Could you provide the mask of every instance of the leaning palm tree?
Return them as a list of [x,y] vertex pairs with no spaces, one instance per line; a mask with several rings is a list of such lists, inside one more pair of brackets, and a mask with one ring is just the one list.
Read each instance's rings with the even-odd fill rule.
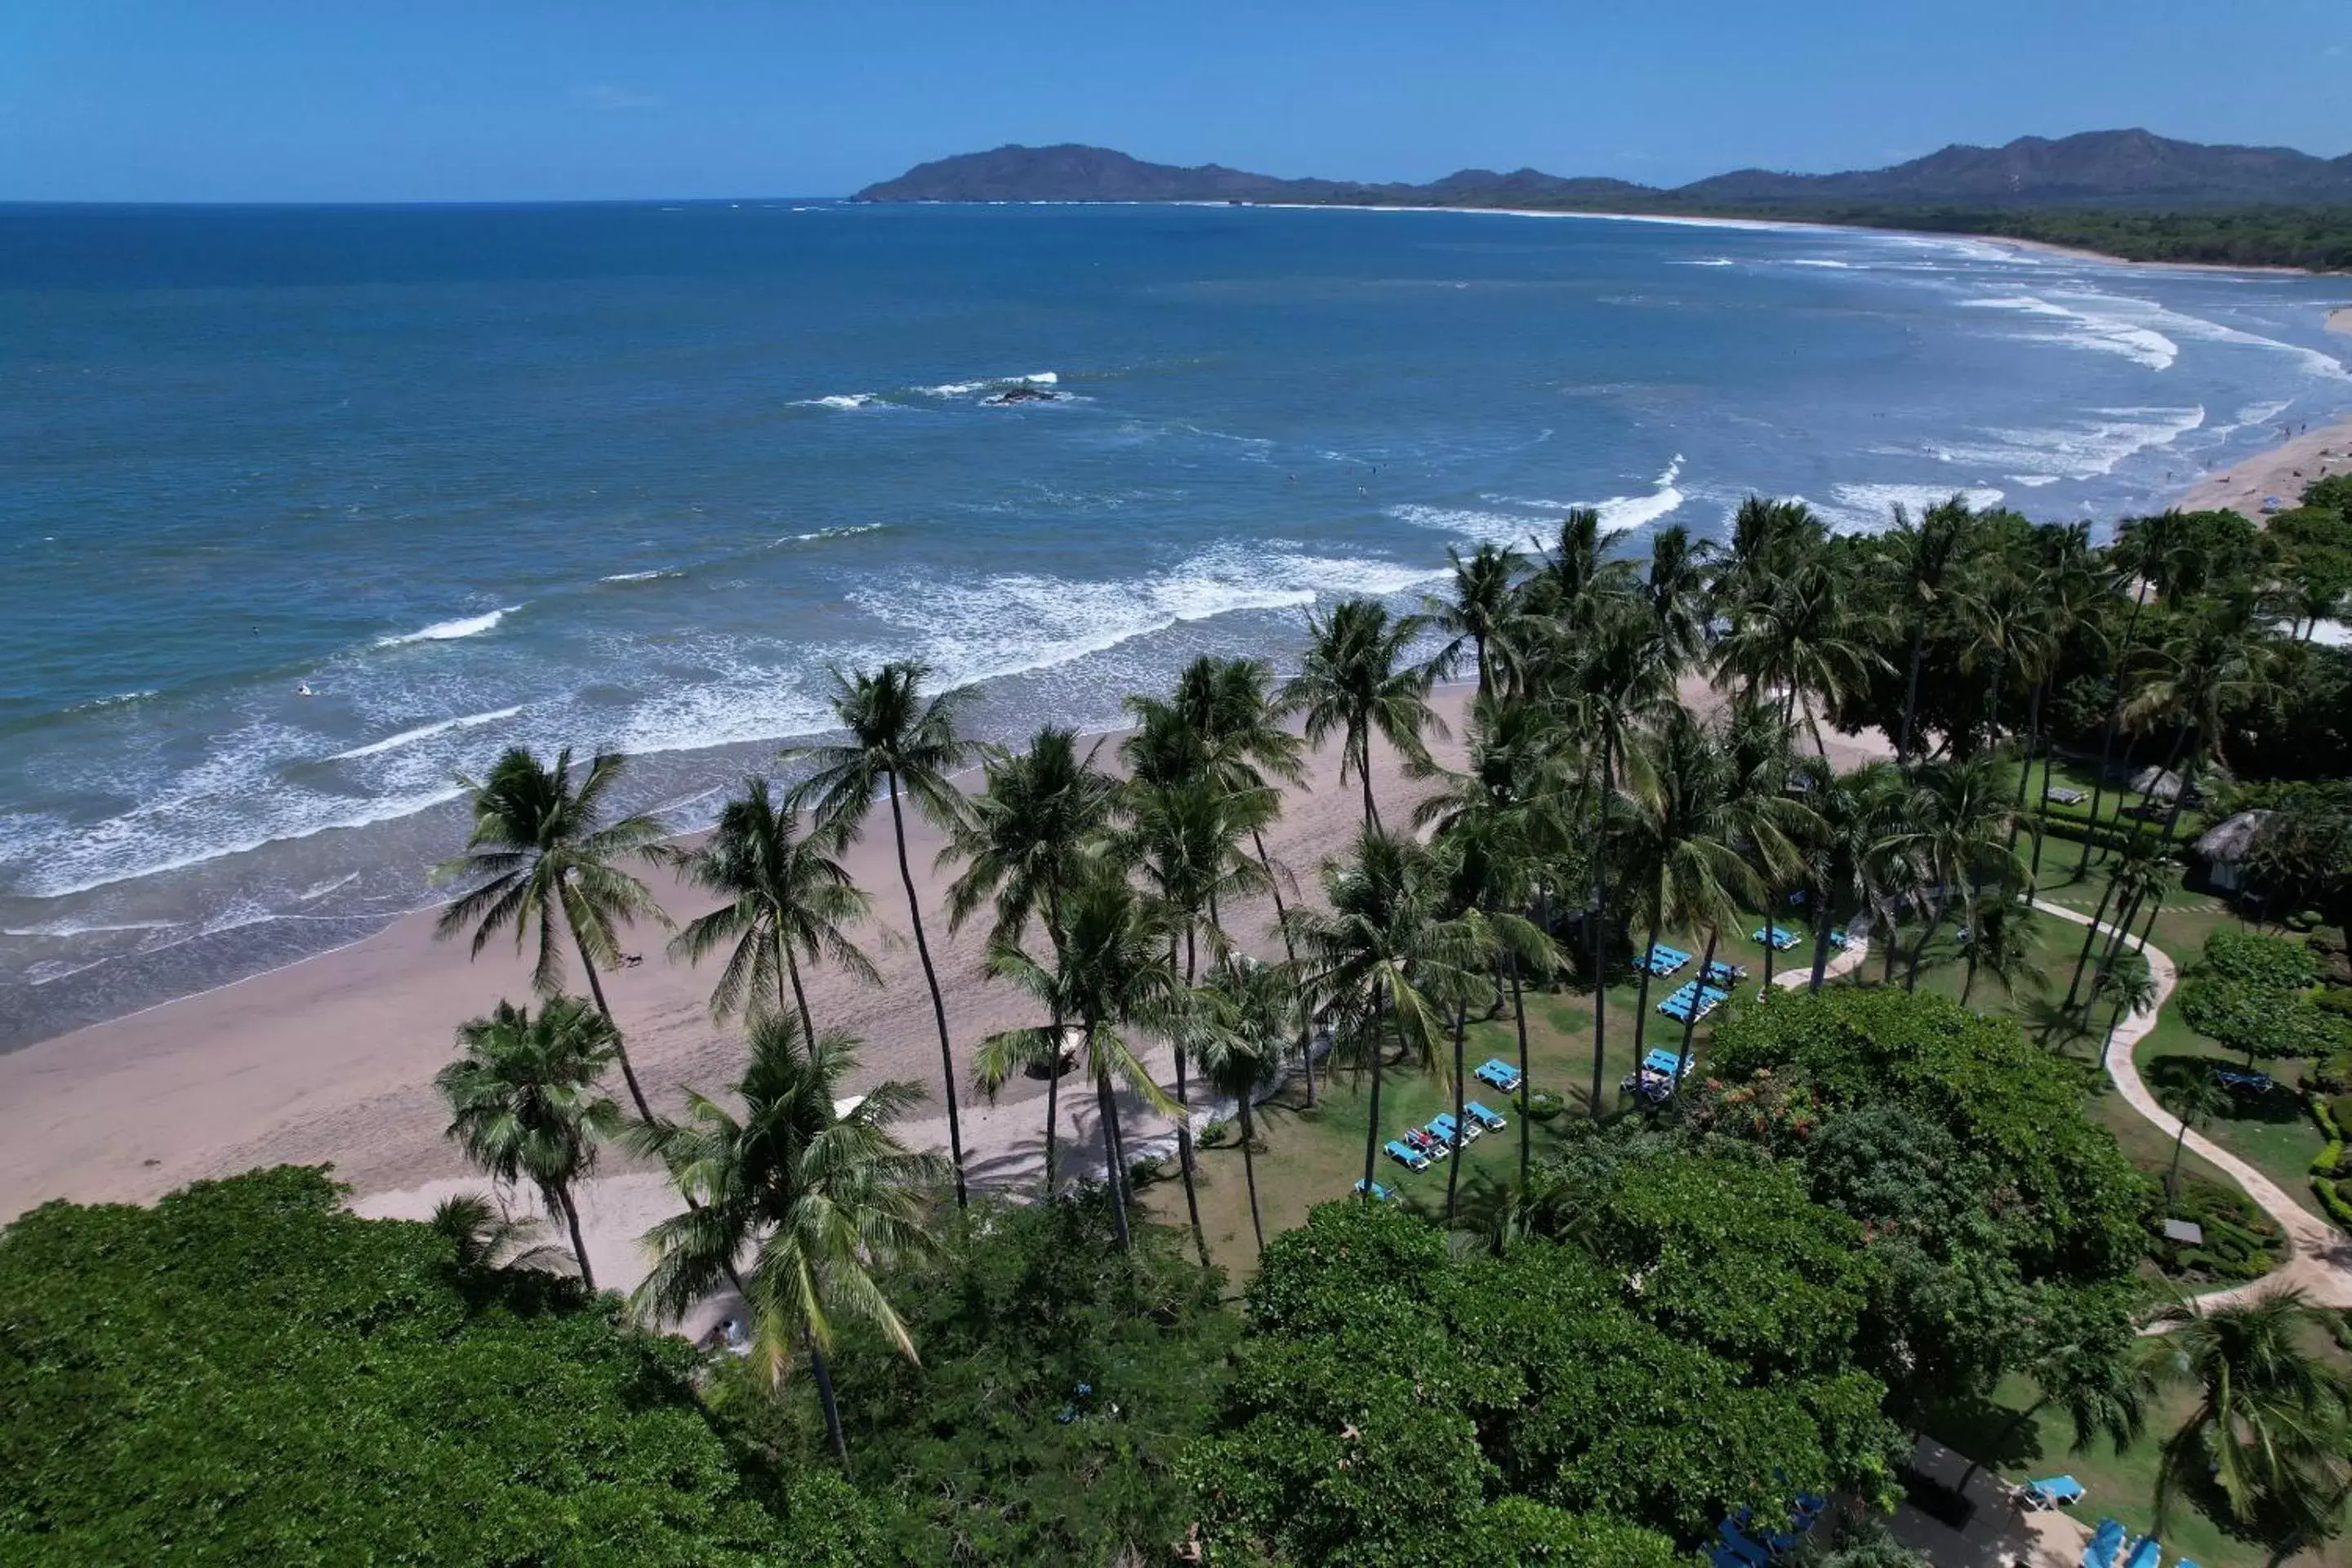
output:
[[[520,746],[504,752],[480,783],[462,778],[473,818],[465,853],[435,868],[434,880],[464,880],[473,885],[442,910],[434,931],[438,941],[472,929],[471,954],[477,957],[496,933],[511,927],[518,952],[536,939],[533,986],[543,996],[559,994],[565,975],[561,935],[568,933],[583,964],[595,1005],[609,1024],[614,1019],[601,984],[600,970],[621,962],[617,929],[641,916],[666,927],[670,923],[646,884],[621,868],[626,859],[662,860],[664,828],[649,815],[634,815],[605,822],[606,796],[624,773],[626,760],[617,752],[596,752],[575,787],[570,747],[560,750],[551,766]],[[650,1121],[652,1114],[615,1026],[613,1053],[640,1116]]]
[[2063,1005],[2069,1012],[2074,1008],[2094,946],[2113,908],[2118,917],[2112,929],[2116,935],[2127,930],[2141,901],[2166,887],[2169,872],[2169,849],[2146,836],[2135,834],[2126,838],[2109,869],[2107,883],[2092,921],[2087,927]]
[[908,857],[903,800],[909,799],[927,821],[950,833],[964,819],[964,805],[950,778],[974,756],[978,748],[956,734],[956,717],[971,694],[967,687],[924,698],[921,688],[929,672],[919,661],[898,660],[849,676],[835,669],[832,706],[848,738],[837,744],[787,749],[782,758],[811,762],[814,770],[791,790],[785,807],[793,815],[810,809],[818,828],[845,843],[856,839],[877,797],[887,800],[895,847],[916,947],[928,986],[940,1047],[955,1192],[960,1208],[969,1202],[955,1083],[955,1065],[943,998],[926,936],[920,903]]
[[1708,604],[1706,591],[1713,546],[1708,541],[1694,541],[1687,529],[1678,524],[1661,529],[1652,539],[1652,555],[1639,590],[1649,637],[1663,666],[1676,675],[1695,663],[1705,646]]
[[882,978],[845,930],[868,913],[868,900],[836,858],[836,843],[830,834],[799,835],[792,816],[777,808],[765,778],[751,777],[740,796],[728,800],[708,841],[685,860],[686,873],[698,886],[728,898],[729,902],[685,925],[671,950],[694,963],[731,943],[728,959],[713,989],[710,1006],[714,1019],[789,1006],[797,1013],[804,1037],[815,1037],[800,964],[825,959],[868,984],[879,986]]
[[1959,944],[1967,967],[1959,1001],[1968,1006],[1979,974],[1990,975],[2004,997],[2013,1001],[2021,984],[2038,991],[2047,983],[2040,963],[2041,916],[2027,895],[2021,892],[1980,905]]
[[2168,1205],[2177,1201],[2179,1178],[2187,1134],[2229,1110],[2232,1103],[2229,1091],[2214,1080],[2210,1068],[2200,1062],[2192,1069],[2154,1083],[2151,1088],[2159,1103],[2176,1118],[2176,1137],[2163,1189]]
[[1314,992],[1330,1001],[1350,1044],[1370,1074],[1362,1191],[1369,1200],[1381,1136],[1381,1108],[1388,1032],[1393,1029],[1408,1060],[1426,1072],[1439,1065],[1438,1043],[1446,1031],[1456,998],[1465,994],[1485,957],[1465,923],[1439,915],[1444,879],[1430,851],[1411,839],[1368,827],[1347,860],[1325,863],[1322,881],[1328,910],[1295,909],[1291,917]]
[[595,1284],[572,1191],[593,1170],[598,1144],[619,1131],[621,1114],[594,1086],[618,1055],[617,1037],[608,1019],[579,1000],[559,994],[545,1001],[537,1016],[502,1000],[491,1014],[460,1025],[457,1037],[464,1054],[437,1073],[435,1082],[453,1114],[446,1135],[459,1143],[471,1162],[500,1184],[530,1184],[550,1218],[560,1218],[569,1232],[582,1280],[593,1293]]
[[1423,606],[1432,626],[1450,638],[1431,662],[1436,679],[1451,679],[1466,651],[1475,676],[1475,696],[1482,700],[1498,693],[1501,684],[1516,675],[1525,609],[1517,587],[1526,563],[1517,551],[1491,542],[1479,544],[1467,558],[1449,546],[1452,576],[1445,595],[1424,595]]
[[[1064,944],[1063,903],[1092,874],[1118,805],[1118,784],[1094,765],[1094,750],[1080,757],[1073,731],[1048,725],[1039,731],[1024,751],[992,759],[985,769],[985,789],[970,803],[969,816],[955,828],[940,859],[961,858],[966,868],[950,886],[950,931],[958,930],[985,903],[992,909],[992,942],[1017,945],[1032,921],[1041,922],[1051,948],[1058,955]],[[1044,1188],[1049,1196],[1055,1192],[1061,1051],[1059,1045],[1038,1064],[1048,1075]],[[1060,1019],[1053,1025],[1058,1041]]]
[[2192,1300],[2167,1308],[2155,1320],[2168,1330],[2146,1341],[2149,1370],[2160,1382],[2196,1391],[2198,1404],[2161,1452],[2155,1498],[2158,1526],[2166,1527],[2184,1489],[2217,1488],[2232,1521],[2245,1525],[2270,1512],[2288,1516],[2288,1531],[2326,1521],[2344,1500],[2347,1432],[2352,1428],[2352,1378],[2313,1348],[2326,1336],[2326,1314],[2295,1288],[2284,1288],[2208,1309]]
[[1567,965],[1565,955],[1540,924],[1525,917],[1539,889],[1569,866],[1573,854],[1573,781],[1556,727],[1526,700],[1474,700],[1465,770],[1456,773],[1432,764],[1415,767],[1415,775],[1439,780],[1442,789],[1415,808],[1414,827],[1427,830],[1446,859],[1455,904],[1482,914],[1485,931],[1507,979],[1518,1048],[1521,1187],[1529,1178],[1528,1047],[1523,984],[1530,979],[1540,982]]
[[1924,955],[1957,898],[1963,922],[1973,931],[1979,923],[1979,901],[1988,883],[2008,891],[2024,885],[2025,863],[2010,846],[2020,817],[2008,794],[2006,774],[1990,754],[1916,767],[1899,826],[1882,841],[1881,849],[1910,868],[1913,900],[1927,911],[1927,921],[1911,954],[1905,989],[1915,990]]
[[1339,603],[1327,618],[1308,615],[1309,645],[1299,674],[1284,689],[1284,704],[1304,715],[1306,742],[1316,748],[1336,731],[1342,736],[1340,779],[1344,785],[1351,769],[1361,784],[1365,827],[1377,830],[1380,826],[1371,777],[1372,742],[1377,733],[1411,762],[1426,756],[1425,736],[1445,731],[1426,700],[1433,681],[1428,667],[1406,665],[1403,655],[1425,625],[1418,616],[1394,617],[1377,601],[1359,597]]
[[988,970],[1040,1001],[1061,1026],[1003,1031],[982,1041],[974,1073],[983,1089],[992,1091],[1019,1068],[1044,1057],[1057,1064],[1070,1029],[1076,1030],[1082,1068],[1096,1090],[1098,1131],[1120,1247],[1129,1250],[1127,1178],[1116,1093],[1123,1086],[1160,1114],[1178,1120],[1184,1112],[1150,1076],[1129,1037],[1139,1031],[1170,1037],[1188,1026],[1192,1000],[1170,953],[1173,922],[1160,905],[1144,899],[1121,877],[1107,868],[1073,892],[1065,902],[1064,943],[1049,966],[1010,942],[992,946]]
[[497,1270],[578,1271],[578,1254],[567,1257],[561,1248],[540,1242],[541,1221],[513,1213],[506,1204],[479,1192],[456,1194],[438,1202],[427,1224],[436,1236],[452,1244],[454,1271],[462,1277]]
[[1851,773],[1840,773],[1824,758],[1803,759],[1796,773],[1817,822],[1811,832],[1800,840],[1803,884],[1814,928],[1814,951],[1809,989],[1817,994],[1825,980],[1832,935],[1841,919],[1890,910],[1893,903],[1884,873],[1887,864],[1877,849],[1887,835],[1905,794],[1901,773],[1892,763],[1873,762]]
[[1881,539],[1892,587],[1909,631],[1903,716],[1895,742],[1897,762],[1906,763],[1911,760],[1921,667],[1927,628],[1944,607],[1949,582],[1973,548],[1980,525],[1964,500],[1957,495],[1926,510],[1916,525],[1901,505],[1894,509],[1893,526]]
[[[1129,792],[1129,826],[1116,835],[1114,854],[1119,865],[1136,868],[1173,921],[1170,935],[1171,963],[1181,941],[1182,976],[1188,987],[1197,982],[1202,945],[1213,962],[1223,959],[1231,944],[1219,919],[1223,900],[1264,890],[1265,875],[1244,848],[1261,796],[1222,796],[1206,779],[1190,784],[1147,785]],[[1186,1042],[1181,1036],[1175,1040],[1176,1100],[1182,1111],[1177,1121],[1178,1150],[1187,1205],[1206,1267],[1205,1238],[1199,1221],[1195,1163],[1189,1116],[1190,1087]]]
[[2157,651],[2154,668],[2124,705],[2126,723],[2160,718],[2182,723],[2182,738],[2174,750],[2186,752],[2162,834],[2168,843],[2193,787],[2199,765],[2209,756],[2226,760],[2223,742],[2231,716],[2263,705],[2278,690],[2276,636],[2262,625],[2258,606],[2246,595],[2202,604]]
[[1235,953],[1216,967],[1204,989],[1199,1026],[1191,1034],[1190,1044],[1204,1077],[1217,1092],[1232,1097],[1236,1102],[1253,1234],[1258,1252],[1264,1252],[1264,1236],[1255,1165],[1255,1126],[1254,1106],[1269,1063],[1279,1059],[1291,1022],[1298,1011],[1295,965],[1263,964]]
[[1828,561],[1803,559],[1782,575],[1760,585],[1760,596],[1746,605],[1716,650],[1717,688],[1738,687],[1753,694],[1777,689],[1781,694],[1784,719],[1806,725],[1817,753],[1827,756],[1819,720],[1820,708],[1834,708],[1866,685],[1873,674],[1888,667],[1869,641],[1873,619],[1848,591],[1845,575]]
[[897,1262],[929,1253],[926,1212],[945,1170],[935,1155],[908,1152],[894,1137],[891,1127],[926,1097],[920,1085],[888,1079],[848,1100],[845,1082],[856,1070],[856,1041],[836,1031],[809,1042],[792,1015],[777,1014],[751,1024],[743,1078],[730,1088],[743,1108],[740,1115],[704,1095],[689,1094],[684,1121],[638,1130],[631,1142],[661,1160],[689,1209],[656,1224],[643,1239],[655,1262],[633,1298],[640,1311],[673,1321],[724,1283],[739,1287],[750,1311],[752,1369],[775,1391],[803,1354],[814,1376],[835,1459],[846,1465],[846,1452],[828,1359],[843,1321],[867,1325],[912,1362],[916,1347],[879,1281]]
[[2096,1067],[2104,1074],[2117,1030],[2126,1016],[2151,1012],[2160,1002],[2159,989],[2143,951],[2128,950],[2117,955],[2099,978],[2092,995],[2093,1008],[2103,995],[2112,1001],[2112,1011],[2103,1037]]

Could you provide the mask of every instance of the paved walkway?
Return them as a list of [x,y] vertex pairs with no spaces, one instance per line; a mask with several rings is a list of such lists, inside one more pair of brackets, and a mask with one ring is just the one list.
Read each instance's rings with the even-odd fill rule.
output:
[[[2200,1296],[2201,1304],[2219,1305],[2287,1286],[2300,1287],[2315,1303],[2334,1307],[2352,1306],[2352,1237],[2302,1207],[2266,1175],[2192,1130],[2186,1135],[2186,1147],[2228,1175],[2282,1228],[2291,1247],[2287,1263],[2258,1281]],[[2181,1122],[2160,1106],[2139,1075],[2133,1051],[2155,1026],[2162,1005],[2177,983],[2177,967],[2168,954],[2132,935],[2126,940],[2145,953],[2158,990],[2158,1006],[2124,1020],[2107,1052],[2107,1069],[2124,1100],[2168,1139],[2179,1135]],[[2037,899],[2036,909],[2075,923],[2092,925],[2089,915]]]

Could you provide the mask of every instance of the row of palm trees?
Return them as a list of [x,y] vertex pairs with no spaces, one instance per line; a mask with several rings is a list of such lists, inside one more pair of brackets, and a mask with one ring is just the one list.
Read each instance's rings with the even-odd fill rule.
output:
[[[572,1194],[604,1141],[663,1158],[688,1206],[660,1233],[647,1301],[671,1310],[725,1279],[753,1300],[768,1365],[804,1350],[833,1407],[822,1359],[835,1310],[893,1325],[875,1272],[923,1242],[913,1186],[936,1175],[969,1201],[958,1078],[992,1096],[1024,1069],[1046,1079],[1045,1191],[1060,1191],[1060,1081],[1070,1060],[1094,1095],[1103,1172],[1126,1242],[1124,1090],[1173,1122],[1192,1231],[1203,1260],[1191,1114],[1195,1075],[1238,1103],[1253,1222],[1262,1245],[1253,1150],[1255,1091],[1294,1053],[1313,1101],[1320,1039],[1369,1080],[1365,1189],[1376,1173],[1383,1077],[1393,1064],[1442,1078],[1461,1118],[1467,1022],[1508,1012],[1527,1066],[1526,991],[1581,966],[1594,1002],[1591,1110],[1602,1112],[1607,988],[1635,944],[1687,932],[1712,960],[1726,929],[1800,899],[1822,932],[1842,918],[1916,929],[1903,984],[1948,927],[1968,971],[2011,991],[2032,967],[2041,841],[2024,797],[2062,649],[2105,638],[2117,647],[2109,739],[2168,722],[2184,778],[2221,745],[2271,657],[2256,595],[2227,592],[2151,519],[2099,552],[2081,528],[2040,529],[1950,501],[1863,546],[1835,540],[1801,503],[1750,500],[1720,551],[1675,527],[1656,533],[1645,562],[1611,555],[1595,513],[1571,511],[1546,549],[1452,552],[1448,585],[1411,616],[1358,598],[1311,617],[1300,673],[1286,683],[1256,660],[1201,658],[1163,696],[1132,698],[1116,777],[1069,731],[1047,727],[1017,751],[979,745],[960,728],[968,692],[929,690],[919,663],[834,676],[839,740],[783,753],[803,776],[782,795],[754,777],[692,853],[673,852],[655,819],[611,812],[624,759],[509,752],[470,792],[475,821],[439,931],[533,951],[540,1014],[505,1006],[460,1032],[467,1055],[443,1076],[457,1137],[500,1180],[534,1184],[593,1281]],[[883,805],[940,1048],[949,1158],[934,1165],[889,1138],[921,1091],[897,1082],[841,1114],[832,1104],[854,1048],[812,1014],[811,965],[879,982],[853,933],[872,910],[842,858]],[[672,923],[630,862],[674,861],[719,903],[676,932],[675,953],[721,960],[710,1009],[749,1027],[743,1120],[697,1096],[681,1123],[654,1114],[601,984],[633,920]],[[908,850],[908,811],[941,831],[950,930],[986,918],[986,973],[1034,1000],[1040,1021],[980,1040],[961,1064]],[[2122,935],[2162,898],[2166,838],[2139,833],[2117,851],[2100,912],[2063,1007],[2142,1005],[2148,984]],[[1362,832],[1307,901],[1265,843],[1310,751],[1337,741],[1341,784],[1361,789]],[[1822,724],[1853,717],[1901,668],[1895,763],[1832,769]],[[1958,637],[1975,703],[1943,693],[1940,744],[1917,723],[1927,650]],[[1435,684],[1466,675],[1475,682],[1459,766],[1436,760]],[[1382,749],[1422,790],[1402,824],[1384,822],[1372,779]],[[595,1086],[616,1068],[636,1115],[623,1119]],[[1172,1047],[1172,1093],[1144,1064],[1150,1040]],[[2153,648],[2133,637],[2152,602],[2168,631]],[[1240,930],[1236,913],[1269,896],[1270,931]],[[570,956],[585,971],[588,1003],[562,994]],[[1645,969],[1633,1023],[1638,1056],[1650,1025]],[[1693,710],[1690,676],[1715,688],[1714,716]],[[966,795],[953,775],[978,763],[982,784]],[[1823,983],[1828,944],[1816,942],[1811,985]],[[1263,933],[1281,955],[1244,951]]]

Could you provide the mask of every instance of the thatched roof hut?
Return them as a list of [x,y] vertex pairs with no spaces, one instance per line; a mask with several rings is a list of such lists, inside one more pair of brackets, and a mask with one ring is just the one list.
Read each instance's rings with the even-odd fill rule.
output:
[[2212,826],[2195,841],[2193,851],[2205,868],[2207,881],[2216,891],[2235,892],[2245,887],[2243,866],[2273,813],[2255,808],[2236,814]]
[[2150,765],[2134,775],[2129,785],[2132,792],[2148,799],[2170,803],[2179,795],[2181,782],[2178,773]]

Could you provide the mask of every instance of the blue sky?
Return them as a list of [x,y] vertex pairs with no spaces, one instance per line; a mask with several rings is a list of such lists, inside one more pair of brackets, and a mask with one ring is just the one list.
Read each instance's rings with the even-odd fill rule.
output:
[[490,200],[844,194],[920,160],[1012,142],[1087,141],[1170,163],[1217,162],[1282,174],[1424,179],[1472,163],[1674,183],[1746,164],[1812,171],[1881,164],[1958,142],[2137,124],[2188,139],[2290,144],[2332,156],[2352,151],[2343,86],[2352,58],[2352,5],[2344,0],[1457,0],[1447,5],[1371,0],[1201,0],[1156,7],[1050,0],[751,4],[720,0],[11,0],[0,9],[0,200]]

